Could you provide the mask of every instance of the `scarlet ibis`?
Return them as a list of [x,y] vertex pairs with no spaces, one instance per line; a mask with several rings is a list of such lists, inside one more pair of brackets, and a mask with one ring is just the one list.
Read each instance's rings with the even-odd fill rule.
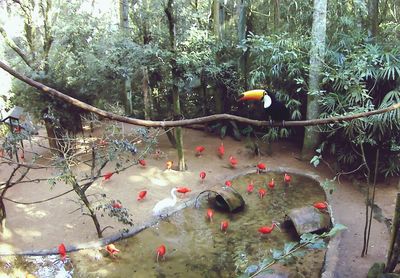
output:
[[290,184],[292,177],[286,173],[284,175],[284,182],[288,184]]
[[268,182],[268,187],[271,189],[273,189],[275,185],[275,183],[273,177],[269,183]]
[[60,257],[61,261],[64,261],[66,258],[66,248],[64,244],[62,243],[58,246],[58,250]]
[[258,233],[259,232],[262,234],[268,234],[272,232],[274,228],[274,227],[278,227],[279,228],[276,224],[277,223],[272,223],[272,225],[270,226],[263,226],[258,229]]
[[263,199],[266,194],[266,190],[263,188],[259,189],[259,193],[258,191],[260,199]]
[[147,191],[145,190],[141,191],[140,191],[137,198],[137,201],[140,201],[144,199],[147,193]]
[[225,151],[225,149],[222,141],[220,144],[220,145],[217,150],[218,154],[218,156],[222,159],[224,155]]
[[170,160],[166,162],[166,166],[167,170],[171,170],[173,165],[173,161],[171,160]]
[[190,189],[186,187],[177,187],[177,192],[178,192],[183,194],[184,197],[186,193],[191,192],[191,189]]
[[110,180],[110,179],[114,173],[110,172],[108,172],[104,174],[104,181],[106,181]]
[[264,90],[260,89],[255,90],[247,91],[240,95],[238,101],[251,100],[262,101],[267,115],[271,117],[272,120],[281,121],[290,120],[290,114],[288,108],[282,102],[278,101],[273,93],[267,89]]
[[156,259],[158,264],[159,258],[161,258],[165,260],[166,249],[165,244],[164,246],[163,244],[159,246],[156,250],[157,257]]
[[250,193],[252,193],[254,189],[254,185],[252,180],[249,185],[248,183],[247,190],[247,192]]
[[23,163],[25,160],[24,152],[22,149],[20,152],[20,158]]
[[232,182],[228,180],[229,181],[225,181],[225,186],[230,187],[232,186]]
[[206,173],[203,171],[201,171],[200,174],[200,178],[202,183],[203,183],[206,176]]
[[214,213],[212,209],[210,208],[208,208],[207,211],[207,217],[210,221],[211,223],[212,221],[212,220]]
[[328,207],[328,203],[326,202],[317,202],[313,204],[314,208],[321,210],[326,210]]
[[257,166],[257,172],[260,173],[266,170],[266,165],[263,163],[258,163]]
[[232,168],[236,168],[238,163],[238,161],[234,156],[230,156],[229,159],[230,165]]
[[153,215],[160,216],[164,210],[165,210],[171,207],[175,206],[176,202],[177,202],[177,198],[175,194],[175,193],[177,190],[177,188],[172,188],[170,193],[172,197],[173,198],[166,198],[158,202],[153,208]]
[[203,146],[196,146],[195,150],[196,152],[196,156],[201,156],[203,152],[205,149],[205,147]]
[[143,167],[145,167],[147,163],[146,162],[144,159],[140,159],[139,161],[138,159],[138,163]]
[[229,224],[228,220],[223,220],[221,223],[220,228],[222,232],[226,233],[229,226]]
[[116,248],[114,244],[108,244],[106,247],[106,251],[113,257],[120,252],[120,250]]
[[122,208],[122,204],[118,201],[114,200],[112,203],[112,208],[117,209],[121,209]]
[[106,140],[102,139],[103,140],[100,140],[99,144],[101,145],[99,146],[104,146],[108,145],[108,142]]

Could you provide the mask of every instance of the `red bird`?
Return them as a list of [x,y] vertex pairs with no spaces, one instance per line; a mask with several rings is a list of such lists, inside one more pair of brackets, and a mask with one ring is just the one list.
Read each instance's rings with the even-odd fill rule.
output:
[[230,187],[232,186],[232,182],[228,180],[228,181],[225,182],[225,186]]
[[157,263],[159,260],[159,258],[163,258],[165,260],[166,249],[165,245],[161,245],[156,249],[157,257]]
[[317,202],[313,204],[314,208],[321,210],[326,210],[328,207],[328,203],[326,202]]
[[224,155],[225,151],[225,149],[222,141],[220,145],[218,148],[217,153],[218,151],[218,156],[222,159]]
[[189,192],[191,192],[191,189],[190,189],[186,187],[177,187],[177,190],[176,191],[183,194],[184,195]]
[[146,165],[146,161],[144,159],[140,159],[139,161],[138,159],[138,163],[143,167],[147,166]]
[[145,190],[141,191],[140,191],[137,198],[137,201],[143,200],[145,197],[147,193],[147,191]]
[[208,208],[207,211],[207,217],[210,221],[211,223],[212,221],[212,220],[214,213],[212,209]]
[[105,146],[109,143],[105,140],[104,139],[100,140],[99,144],[101,145],[99,146]]
[[113,257],[120,252],[120,250],[116,248],[114,244],[108,244],[106,247],[106,251]]
[[121,209],[122,208],[122,204],[118,201],[116,201],[114,200],[112,204],[112,208],[117,209]]
[[266,165],[263,163],[258,163],[257,168],[257,172],[260,173],[266,170]]
[[58,250],[60,257],[61,261],[64,261],[66,258],[66,248],[64,244],[62,243],[58,246]]
[[236,168],[238,163],[238,161],[235,157],[231,156],[230,155],[229,160],[230,164],[232,168]]
[[104,181],[106,181],[110,180],[111,176],[112,178],[113,173],[112,172],[109,172],[105,173],[104,177]]
[[268,182],[268,187],[271,189],[273,189],[275,185],[275,183],[273,177],[269,183]]
[[22,149],[20,152],[20,158],[23,163],[25,160],[24,152]]
[[274,228],[274,227],[278,226],[274,223],[273,222],[271,226],[263,226],[258,229],[258,233],[259,232],[262,234],[268,234],[272,232]]
[[249,185],[248,183],[247,190],[248,193],[252,193],[254,189],[254,185],[252,181],[251,181]]
[[203,182],[206,176],[206,173],[204,171],[200,172],[201,183],[202,182]]
[[266,190],[262,188],[258,190],[260,191],[258,192],[259,194],[259,196],[262,200],[266,194]]
[[225,232],[226,234],[229,224],[228,220],[223,220],[221,223],[220,227],[221,231]]
[[202,152],[206,149],[205,148],[204,146],[196,146],[195,150],[196,152],[196,156],[201,156]]
[[284,182],[288,184],[290,184],[292,178],[291,177],[291,176],[286,173],[284,175]]

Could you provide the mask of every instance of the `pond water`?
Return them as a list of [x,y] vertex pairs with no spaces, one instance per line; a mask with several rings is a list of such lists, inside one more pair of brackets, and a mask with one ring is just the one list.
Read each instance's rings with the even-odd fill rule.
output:
[[[275,229],[270,234],[261,236],[257,229],[263,226],[270,226],[273,221],[282,222],[285,216],[292,208],[301,207],[325,200],[325,195],[323,190],[316,181],[303,176],[293,175],[290,186],[285,185],[283,181],[283,173],[275,173],[270,172],[263,174],[250,174],[241,176],[232,180],[233,188],[241,193],[246,203],[245,209],[237,213],[228,213],[214,209],[214,218],[212,222],[208,221],[205,213],[210,206],[205,195],[197,208],[187,208],[176,213],[168,218],[130,238],[114,243],[121,252],[114,258],[99,250],[85,250],[68,254],[73,263],[73,277],[217,277],[236,277],[252,264],[256,264],[267,257],[271,257],[271,249],[283,249],[285,242],[299,240],[292,231]],[[285,266],[277,264],[273,268],[280,272],[289,273],[289,277],[320,277],[320,273],[323,263],[325,250],[309,249],[305,256],[297,257],[289,264]],[[55,277],[58,272],[60,277],[67,276],[66,272],[55,270],[45,272],[42,265],[34,274],[39,277]],[[165,260],[156,261],[156,248],[162,244],[166,245],[166,253]],[[222,220],[229,220],[229,227],[226,234],[220,230],[220,224]],[[263,199],[259,198],[258,191],[261,187],[267,189],[267,193]],[[247,193],[246,189],[251,180],[254,184],[254,193]],[[271,178],[275,178],[275,188],[271,190],[267,185]],[[48,261],[56,260],[56,256],[47,256]],[[38,260],[39,258],[27,257],[26,261]]]

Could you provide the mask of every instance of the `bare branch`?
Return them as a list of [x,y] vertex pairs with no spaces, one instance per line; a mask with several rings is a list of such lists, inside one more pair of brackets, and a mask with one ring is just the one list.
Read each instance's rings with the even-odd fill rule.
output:
[[309,120],[299,121],[286,121],[284,124],[280,122],[274,122],[253,120],[246,118],[228,114],[219,114],[191,119],[171,121],[156,121],[137,119],[119,115],[102,110],[64,94],[39,82],[33,80],[17,72],[0,61],[0,68],[1,68],[20,80],[38,89],[43,93],[60,99],[70,104],[80,108],[86,111],[91,112],[111,120],[142,126],[151,127],[173,127],[204,123],[219,120],[232,120],[257,126],[308,126],[342,122],[343,121],[348,121],[359,118],[370,116],[387,112],[400,108],[400,102],[389,107],[351,115]]

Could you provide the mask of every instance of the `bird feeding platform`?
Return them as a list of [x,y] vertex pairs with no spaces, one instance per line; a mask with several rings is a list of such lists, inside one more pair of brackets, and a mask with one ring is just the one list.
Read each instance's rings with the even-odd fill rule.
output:
[[224,187],[216,186],[212,188],[204,191],[199,194],[196,199],[196,204],[200,197],[206,194],[208,199],[214,206],[226,211],[232,212],[236,212],[241,210],[244,208],[245,202],[241,194],[231,187],[223,186]]
[[299,236],[306,233],[310,233],[329,230],[332,226],[331,219],[329,212],[325,211],[325,212],[320,211],[312,206],[308,206],[304,207],[292,209],[287,215],[283,226],[290,226],[292,223],[296,231]]

